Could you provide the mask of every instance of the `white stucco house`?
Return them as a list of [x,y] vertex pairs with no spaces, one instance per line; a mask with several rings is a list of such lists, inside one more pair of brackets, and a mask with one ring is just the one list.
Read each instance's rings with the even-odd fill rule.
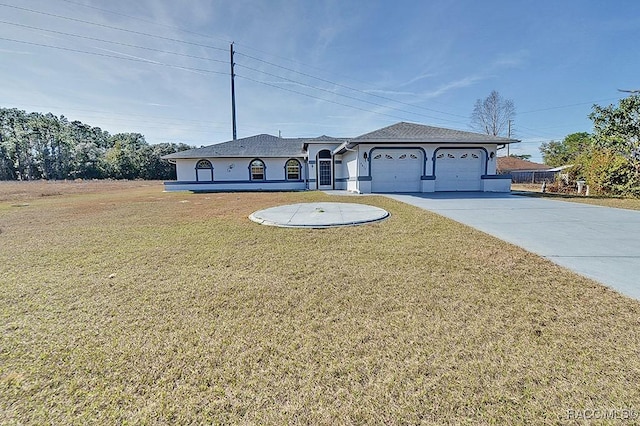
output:
[[162,158],[176,164],[177,180],[164,183],[166,191],[221,191],[314,190],[340,189],[360,193],[461,191],[510,192],[511,176],[496,174],[497,149],[518,140],[405,122],[401,122],[354,138],[336,138],[325,136],[314,138],[282,138],[266,134],[258,135],[167,155]]

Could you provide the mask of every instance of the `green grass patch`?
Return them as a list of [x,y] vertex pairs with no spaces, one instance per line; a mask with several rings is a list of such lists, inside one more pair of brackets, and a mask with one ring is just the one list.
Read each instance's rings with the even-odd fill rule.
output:
[[[318,192],[254,194],[199,194],[163,193],[160,185],[99,192],[66,194],[32,198],[26,207],[10,207],[20,199],[0,203],[0,424],[447,424],[555,424],[568,422],[569,409],[640,409],[640,304],[520,249],[440,216],[382,197],[335,197]],[[321,230],[275,228],[255,224],[246,217],[259,208],[310,201],[362,202],[384,208],[392,214],[387,221],[363,226]]]

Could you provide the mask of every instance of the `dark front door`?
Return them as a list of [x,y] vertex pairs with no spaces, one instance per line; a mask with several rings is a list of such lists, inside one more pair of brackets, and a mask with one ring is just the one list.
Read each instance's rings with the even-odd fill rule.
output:
[[327,150],[321,150],[318,154],[318,189],[333,189],[333,178],[332,174],[333,170],[333,163],[331,153],[331,151]]
[[319,160],[319,186],[331,186],[332,180],[331,160]]

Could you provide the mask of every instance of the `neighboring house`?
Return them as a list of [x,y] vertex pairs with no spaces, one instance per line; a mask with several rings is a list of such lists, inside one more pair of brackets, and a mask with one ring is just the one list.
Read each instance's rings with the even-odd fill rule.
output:
[[532,162],[515,157],[498,157],[497,162],[497,174],[510,174],[512,178],[512,183],[534,183],[551,182],[555,180],[557,173],[563,168],[552,168],[548,165]]
[[308,190],[340,189],[359,193],[461,191],[510,192],[511,176],[496,174],[496,150],[518,140],[404,122],[395,124],[354,138],[336,138],[325,136],[314,138],[284,138],[263,134],[167,155],[162,157],[176,165],[177,181],[165,182],[165,189],[169,191]]

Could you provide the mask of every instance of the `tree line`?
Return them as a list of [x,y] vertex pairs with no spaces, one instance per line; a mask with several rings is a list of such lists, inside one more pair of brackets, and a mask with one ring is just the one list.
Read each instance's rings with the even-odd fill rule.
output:
[[0,108],[0,180],[30,180],[41,179],[52,180],[75,179],[133,179],[166,180],[175,179],[175,167],[160,158],[164,155],[193,148],[183,143],[163,143],[151,145],[147,143],[143,135],[138,133],[120,133],[112,135],[98,127],[94,127],[78,121],[70,121],[64,116],[58,117],[50,113],[28,112],[13,108]]
[[616,195],[640,197],[640,95],[632,95],[619,101],[618,105],[611,105],[604,107],[595,104],[589,117],[594,125],[593,133],[580,132],[566,136],[563,141],[553,141],[543,144],[540,148],[545,164],[552,166],[560,166],[571,165],[569,172],[572,178],[585,180],[597,193],[607,195]]
[[[569,185],[575,186],[575,181],[584,180],[596,194],[640,197],[640,95],[633,93],[630,97],[621,99],[618,105],[600,106],[595,104],[589,117],[593,124],[593,133],[582,132],[570,134],[561,141],[552,141],[542,144],[540,148],[545,164],[553,167],[568,166]],[[504,98],[495,90],[486,98],[477,100],[471,116],[471,126],[478,131],[495,136],[502,135],[515,114],[515,107],[513,101]],[[524,155],[519,157],[526,159]]]

